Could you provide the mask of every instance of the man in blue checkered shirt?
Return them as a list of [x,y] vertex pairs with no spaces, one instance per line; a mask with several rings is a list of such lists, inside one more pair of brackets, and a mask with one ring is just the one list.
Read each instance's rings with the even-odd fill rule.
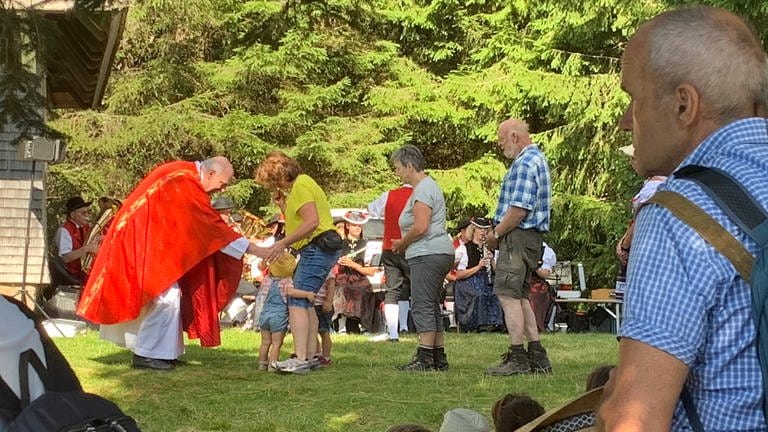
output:
[[[679,400],[682,388],[688,389],[705,431],[768,431],[761,407],[763,392],[756,348],[756,331],[751,312],[750,288],[729,262],[691,228],[660,206],[649,205],[639,211],[629,262],[625,317],[621,330],[618,367],[614,370],[598,415],[598,430],[625,431],[691,430],[689,419]],[[720,168],[742,183],[763,206],[768,208],[768,123],[765,118],[768,104],[768,61],[759,40],[744,21],[727,11],[709,7],[692,7],[664,13],[642,26],[627,44],[622,64],[622,88],[631,96],[631,104],[620,121],[620,128],[631,131],[638,172],[645,177],[655,174],[671,175],[662,187],[682,194],[711,215],[754,254],[758,248],[695,183],[674,177],[674,171],[689,164]]]
[[[503,181],[495,218],[495,227],[488,241],[489,248],[499,247],[494,284],[494,292],[498,297],[504,313],[506,325],[509,333],[510,345],[508,352],[502,355],[502,363],[485,371],[490,375],[503,376],[532,372],[549,373],[553,369],[545,351],[541,345],[534,313],[528,299],[530,277],[535,270],[542,253],[543,234],[549,230],[551,198],[551,184],[549,168],[545,156],[538,146],[532,143],[526,122],[516,119],[508,119],[500,125],[498,146],[506,158],[514,160]],[[528,351],[523,346],[524,335],[528,340]]]

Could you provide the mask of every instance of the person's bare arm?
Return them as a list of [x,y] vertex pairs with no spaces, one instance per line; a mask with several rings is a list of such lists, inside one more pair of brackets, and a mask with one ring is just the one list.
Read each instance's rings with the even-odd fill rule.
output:
[[688,367],[680,360],[661,350],[631,339],[623,338],[619,345],[619,366],[612,372],[611,377],[606,386],[604,397],[597,414],[597,431],[639,432],[669,431],[675,409],[688,373]]
[[288,287],[285,292],[287,297],[299,298],[303,298],[309,300],[310,302],[314,302],[315,296],[314,292],[300,290],[293,287]]
[[336,283],[334,278],[326,280],[326,298],[322,306],[322,310],[325,312],[333,312],[333,300],[335,295],[336,287]]
[[82,258],[89,253],[97,253],[99,245],[96,243],[90,243],[92,244],[87,244],[81,247],[61,256],[62,261],[66,264],[76,260]]
[[526,217],[529,211],[520,207],[510,206],[500,222],[493,230],[487,237],[487,246],[491,249],[496,249],[498,246],[498,240],[494,237],[493,232],[495,232],[500,238],[520,225],[520,222]]
[[546,279],[552,272],[552,270],[543,268],[539,267],[541,268],[536,269],[535,272],[538,277],[542,279]]
[[455,276],[455,280],[462,280],[468,278],[472,276],[491,263],[491,259],[490,256],[484,256],[479,262],[476,266],[462,270],[457,270]]
[[348,267],[352,269],[365,276],[373,276],[379,268],[373,267],[363,265],[346,256],[342,256],[338,262],[340,265]]
[[271,261],[275,260],[282,254],[284,250],[292,244],[312,234],[319,225],[319,216],[315,202],[307,202],[299,208],[298,212],[301,218],[302,222],[291,234],[278,241],[273,245],[263,250],[262,255],[256,254],[258,256],[266,255],[266,258]]

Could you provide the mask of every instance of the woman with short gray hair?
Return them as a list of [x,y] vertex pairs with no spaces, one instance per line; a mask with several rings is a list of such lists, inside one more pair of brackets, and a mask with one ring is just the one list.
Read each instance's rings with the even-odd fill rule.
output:
[[420,341],[415,358],[409,363],[396,368],[406,371],[427,371],[431,370],[444,371],[449,367],[444,349],[444,332],[440,301],[443,280],[452,267],[454,260],[454,251],[452,241],[445,228],[446,216],[446,208],[443,193],[435,181],[424,172],[425,160],[420,150],[412,145],[407,145],[395,151],[391,158],[395,173],[403,182],[411,185],[414,189],[399,219],[399,224],[404,237],[393,242],[392,248],[395,253],[404,253],[410,268],[412,303],[411,310]]

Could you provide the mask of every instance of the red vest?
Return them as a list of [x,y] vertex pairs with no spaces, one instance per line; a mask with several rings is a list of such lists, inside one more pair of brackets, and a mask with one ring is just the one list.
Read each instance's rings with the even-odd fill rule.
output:
[[402,236],[398,221],[401,214],[405,206],[413,191],[412,187],[403,186],[389,191],[388,194],[384,212],[384,229],[382,250],[392,250],[392,242],[401,238]]
[[[89,226],[84,226],[79,229],[75,223],[68,219],[63,225],[63,228],[70,234],[72,241],[72,249],[73,251],[80,248],[84,245],[85,239],[88,234]],[[76,275],[80,275],[82,272],[81,259],[76,259],[66,264],[66,267],[69,273]]]

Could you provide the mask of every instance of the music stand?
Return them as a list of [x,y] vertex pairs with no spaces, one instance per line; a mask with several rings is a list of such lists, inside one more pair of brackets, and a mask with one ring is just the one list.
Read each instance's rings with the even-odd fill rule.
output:
[[39,311],[56,329],[63,337],[65,334],[39,303],[36,297],[29,293],[27,289],[27,270],[29,255],[31,226],[35,184],[36,167],[38,161],[45,163],[48,162],[52,163],[59,162],[63,159],[65,152],[65,146],[61,140],[51,140],[40,137],[20,143],[19,155],[21,160],[31,161],[29,198],[28,202],[22,274],[22,283],[20,288],[15,295],[23,302],[30,300]]

